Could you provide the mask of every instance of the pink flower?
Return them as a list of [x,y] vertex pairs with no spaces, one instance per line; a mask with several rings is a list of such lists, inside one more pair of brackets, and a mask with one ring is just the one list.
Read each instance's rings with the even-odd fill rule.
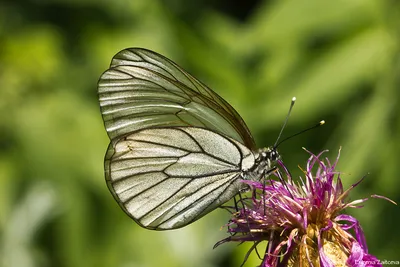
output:
[[[230,241],[244,242],[248,241],[255,242],[248,254],[261,242],[268,241],[268,243],[261,266],[322,266],[326,267],[343,266],[382,266],[376,258],[369,254],[364,234],[358,220],[349,215],[342,214],[343,210],[350,207],[355,209],[368,198],[348,201],[348,195],[363,179],[344,191],[339,172],[335,170],[341,151],[333,164],[326,158],[321,160],[321,156],[325,151],[315,155],[307,151],[310,155],[303,177],[295,183],[282,161],[278,160],[278,169],[271,174],[277,176],[277,180],[270,179],[258,181],[242,180],[251,187],[252,197],[242,197],[238,202],[237,208],[231,208],[233,216],[227,225],[228,231],[231,236],[217,243],[215,247],[223,243]],[[379,196],[373,196],[377,198],[386,198]]]

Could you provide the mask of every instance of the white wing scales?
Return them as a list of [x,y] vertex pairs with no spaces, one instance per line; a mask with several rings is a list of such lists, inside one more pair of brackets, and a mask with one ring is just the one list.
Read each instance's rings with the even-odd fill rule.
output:
[[98,85],[99,100],[105,126],[112,143],[116,142],[124,135],[146,128],[155,127],[189,126],[206,128],[228,136],[242,143],[251,149],[255,148],[255,144],[250,132],[239,114],[224,100],[214,92],[170,60],[158,54],[148,50],[137,48],[130,48],[119,52],[113,59],[110,67],[100,78]]
[[243,187],[239,182],[243,159],[245,158],[246,166],[254,162],[254,157],[250,150],[235,140],[227,138],[206,129],[190,127],[178,127],[176,128],[154,128],[141,130],[128,135],[117,142],[114,148],[110,147],[106,161],[106,174],[109,187],[122,208],[137,222],[145,228],[161,230],[179,228],[191,223],[230,199]]
[[243,171],[253,168],[255,161],[252,151],[256,149],[255,143],[248,128],[240,116],[227,102],[205,85],[167,58],[149,50],[138,48],[128,48],[115,55],[108,70],[103,73],[98,82],[98,92],[101,111],[106,129],[111,141],[105,157],[105,171],[107,183],[115,198],[126,213],[142,226],[149,229],[173,229],[187,225],[208,213],[233,197],[243,185],[238,181]]

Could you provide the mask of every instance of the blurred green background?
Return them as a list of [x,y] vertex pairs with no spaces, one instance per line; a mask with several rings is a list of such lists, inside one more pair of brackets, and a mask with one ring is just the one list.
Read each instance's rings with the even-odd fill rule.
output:
[[[180,230],[158,232],[142,229],[123,213],[108,191],[103,177],[103,158],[108,142],[101,117],[97,97],[97,81],[115,53],[127,47],[144,47],[158,52],[170,58],[207,84],[234,106],[248,124],[259,146],[271,145],[275,141],[292,97],[296,96],[298,100],[284,134],[288,136],[325,118],[326,125],[281,144],[280,151],[289,168],[297,175],[297,165],[304,166],[307,155],[300,147],[305,147],[316,153],[324,149],[331,151],[326,155],[334,159],[339,148],[343,147],[339,168],[343,173],[344,185],[349,186],[367,173],[365,181],[353,191],[352,199],[367,197],[376,193],[400,202],[400,180],[396,174],[399,168],[400,134],[400,53],[400,2],[396,0],[278,1],[241,1],[127,0],[105,1],[41,0],[3,1],[0,6],[0,265],[6,267],[154,266],[240,266],[249,245],[226,244],[213,250],[212,245],[226,236],[224,225],[230,216],[222,210],[217,210],[195,223]],[[364,208],[350,211],[362,223],[371,253],[383,260],[399,260],[399,207],[382,200],[371,199]],[[261,262],[253,253],[246,266],[255,266]]]

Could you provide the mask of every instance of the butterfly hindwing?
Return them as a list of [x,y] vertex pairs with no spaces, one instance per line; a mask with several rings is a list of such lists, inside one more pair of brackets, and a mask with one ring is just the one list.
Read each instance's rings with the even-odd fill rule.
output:
[[170,128],[152,128],[137,131],[121,139],[111,148],[106,159],[106,176],[109,187],[114,196],[126,213],[142,226],[149,229],[163,230],[182,227],[198,219],[219,206],[233,197],[243,186],[239,181],[242,169],[251,167],[254,163],[253,153],[239,142],[206,129],[191,127],[174,127]]

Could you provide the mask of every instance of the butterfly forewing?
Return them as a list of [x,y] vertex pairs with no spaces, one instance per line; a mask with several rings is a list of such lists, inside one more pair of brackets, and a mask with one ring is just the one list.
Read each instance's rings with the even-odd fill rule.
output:
[[100,106],[107,131],[112,142],[116,142],[121,136],[142,129],[152,127],[189,126],[206,128],[228,136],[242,143],[252,150],[256,147],[250,132],[241,117],[226,101],[202,83],[186,72],[173,62],[163,56],[149,50],[138,48],[129,48],[120,52],[113,58],[110,68],[101,77],[98,84]]
[[233,197],[244,186],[239,182],[241,170],[253,166],[255,160],[253,155],[249,149],[233,139],[222,136],[209,130],[192,127],[178,127],[174,128],[155,128],[140,130],[128,135],[116,142],[113,155],[106,159],[106,176],[109,187],[125,212],[143,227],[158,230],[179,228],[196,220]]

